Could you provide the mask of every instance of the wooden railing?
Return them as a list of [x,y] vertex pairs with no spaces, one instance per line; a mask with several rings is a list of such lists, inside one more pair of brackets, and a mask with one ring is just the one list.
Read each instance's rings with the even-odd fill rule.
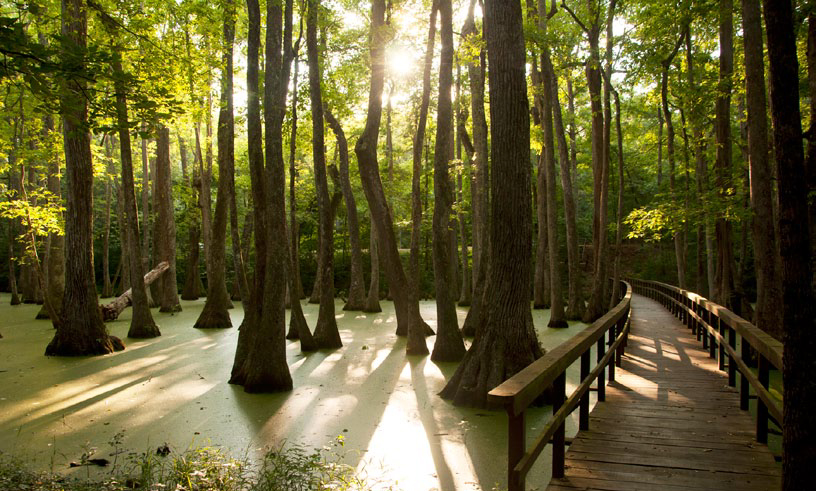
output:
[[[508,415],[508,491],[522,491],[525,486],[525,478],[534,462],[548,443],[552,442],[552,477],[564,477],[565,440],[565,419],[579,406],[579,429],[589,429],[589,394],[592,383],[597,379],[598,401],[605,400],[605,371],[608,367],[609,382],[614,381],[615,365],[619,366],[630,328],[630,308],[632,289],[628,283],[621,281],[621,298],[617,305],[599,319],[567,341],[556,347],[490,392],[488,398],[490,402],[504,407]],[[526,429],[525,422],[525,410],[551,386],[553,395],[552,408],[553,414],[537,438],[530,450],[525,452]],[[580,383],[567,399],[566,395],[566,370],[580,357]],[[591,351],[592,346],[597,346],[596,366],[590,371]]]
[[[740,374],[740,409],[748,411],[750,397],[749,386],[753,388],[757,398],[756,438],[759,443],[767,443],[769,417],[782,429],[783,413],[779,403],[769,392],[769,371],[771,366],[781,371],[783,360],[783,344],[728,309],[692,292],[659,282],[634,279],[630,281],[636,292],[659,302],[685,323],[697,337],[712,358],[718,358],[719,369],[728,372],[728,384],[735,388],[737,370]],[[757,353],[756,374],[746,362],[751,359],[751,347]],[[739,354],[737,350],[737,335],[741,339]]]

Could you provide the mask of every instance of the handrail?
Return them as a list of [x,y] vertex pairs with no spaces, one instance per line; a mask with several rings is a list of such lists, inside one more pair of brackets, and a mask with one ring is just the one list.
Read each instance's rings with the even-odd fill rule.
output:
[[[768,418],[772,419],[782,428],[783,410],[768,390],[770,365],[781,371],[783,363],[783,344],[730,310],[695,293],[667,284],[649,280],[629,279],[636,292],[658,301],[686,324],[709,351],[710,358],[718,358],[720,370],[727,371],[729,385],[734,387],[736,383],[736,372],[741,373],[740,388],[740,409],[749,410],[749,385],[757,394],[757,442],[767,443],[768,429]],[[750,357],[750,347],[758,353],[757,374],[745,363]],[[737,334],[742,338],[740,353],[736,351]]]
[[[504,407],[508,415],[508,491],[520,491],[524,489],[526,475],[540,453],[552,439],[553,449],[553,477],[563,477],[565,449],[564,421],[579,406],[579,428],[589,429],[589,393],[592,383],[597,379],[598,401],[605,400],[605,378],[604,369],[608,367],[609,382],[614,381],[615,366],[619,366],[630,328],[630,309],[632,288],[626,281],[621,281],[623,295],[617,305],[599,319],[567,341],[556,347],[503,383],[489,392],[487,401]],[[551,386],[553,390],[553,414],[529,451],[525,452],[526,429],[524,419],[526,409]],[[566,371],[579,357],[581,361],[581,383],[565,400]],[[593,345],[597,346],[597,364],[590,372],[590,350]]]

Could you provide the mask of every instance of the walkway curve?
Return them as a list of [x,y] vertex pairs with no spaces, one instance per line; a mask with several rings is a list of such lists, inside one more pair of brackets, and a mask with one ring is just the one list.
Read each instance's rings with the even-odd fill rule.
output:
[[781,465],[776,462],[767,447],[755,441],[753,421],[748,413],[739,409],[739,392],[728,386],[726,374],[718,370],[717,362],[709,357],[689,329],[658,303],[641,295],[633,295],[631,332],[628,345],[615,381],[606,387],[606,402],[599,402],[591,413],[590,430],[578,432],[567,452],[565,478],[551,480],[548,491],[582,490],[631,491],[652,490],[772,490],[781,488]]

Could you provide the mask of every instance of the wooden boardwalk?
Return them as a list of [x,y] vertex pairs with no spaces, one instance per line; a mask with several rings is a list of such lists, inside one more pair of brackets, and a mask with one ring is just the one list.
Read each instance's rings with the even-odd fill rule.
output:
[[591,414],[589,431],[580,431],[567,451],[565,478],[551,480],[548,491],[582,490],[636,491],[643,490],[772,490],[781,488],[781,465],[776,463],[767,446],[755,442],[755,423],[748,413],[740,410],[738,391],[727,386],[727,377],[686,327],[658,303],[639,295],[633,295],[631,332],[628,345],[615,381],[606,387],[606,401],[597,404]]

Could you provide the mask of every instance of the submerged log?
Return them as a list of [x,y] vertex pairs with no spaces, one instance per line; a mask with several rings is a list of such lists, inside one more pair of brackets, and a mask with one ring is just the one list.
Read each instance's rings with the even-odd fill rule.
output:
[[[132,304],[132,289],[129,289],[111,302],[107,304],[100,306],[104,322],[116,320],[121,313],[126,308]],[[144,279],[145,286],[148,286],[160,277],[163,273],[169,269],[169,262],[163,261],[152,270],[145,274]]]

